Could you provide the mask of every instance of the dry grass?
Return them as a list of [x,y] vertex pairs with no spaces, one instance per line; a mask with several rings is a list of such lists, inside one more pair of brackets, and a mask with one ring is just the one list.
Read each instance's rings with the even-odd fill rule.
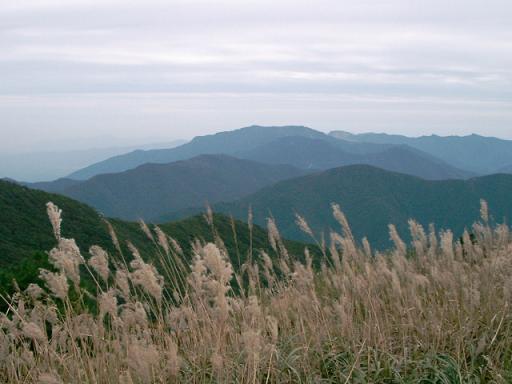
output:
[[[256,254],[238,271],[234,271],[220,239],[214,244],[195,244],[193,261],[188,265],[180,247],[161,231],[142,226],[149,239],[159,244],[161,268],[157,269],[141,258],[134,246],[129,262],[121,255],[108,255],[96,246],[90,250],[91,256],[84,259],[73,241],[60,237],[60,210],[49,204],[49,213],[58,245],[49,255],[57,270],[40,272],[47,286],[44,290],[35,285],[9,299],[10,310],[0,318],[0,381],[8,383],[119,383],[226,382],[260,383],[283,382],[382,383],[455,383],[512,382],[512,242],[507,225],[490,228],[484,204],[480,221],[457,242],[450,232],[435,233],[432,228],[427,232],[415,221],[410,222],[412,244],[407,248],[392,225],[389,233],[396,247],[386,254],[373,253],[365,240],[360,247],[354,241],[345,217],[336,205],[333,213],[340,223],[342,233],[331,233],[328,244],[317,243],[325,251],[317,269],[307,251],[300,261],[286,251],[274,222],[269,220],[269,238],[276,255]],[[87,291],[79,281],[88,272],[96,287]],[[298,223],[305,232],[312,234],[306,222],[299,216]]]

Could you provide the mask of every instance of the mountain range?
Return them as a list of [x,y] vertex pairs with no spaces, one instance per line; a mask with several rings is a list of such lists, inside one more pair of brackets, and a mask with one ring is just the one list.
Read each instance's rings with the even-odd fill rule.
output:
[[[270,215],[274,217],[283,235],[289,238],[302,240],[306,238],[295,224],[295,212],[303,215],[315,231],[328,233],[330,229],[338,226],[331,214],[331,203],[338,203],[347,216],[355,236],[360,239],[366,236],[372,244],[383,250],[391,246],[387,228],[389,223],[395,224],[404,239],[408,239],[407,222],[412,217],[426,227],[433,222],[438,229],[450,228],[458,235],[479,218],[480,198],[488,201],[491,215],[499,222],[512,218],[512,200],[509,195],[512,190],[512,175],[501,174],[479,177],[466,180],[446,180],[438,181],[426,180],[411,176],[387,171],[366,165],[355,165],[337,168],[280,182],[233,202],[217,204],[213,206],[214,211],[233,215],[238,218],[244,219],[251,206],[255,222],[262,225]],[[159,220],[175,219],[199,212],[202,208],[198,208],[163,216]]]
[[[321,230],[320,223],[329,223],[320,211],[327,210],[331,202],[350,203],[347,209],[355,219],[355,234],[366,235],[380,245],[387,245],[386,225],[391,222],[404,226],[408,218],[414,217],[427,225],[429,220],[458,230],[472,222],[474,210],[466,209],[467,216],[462,220],[445,221],[446,216],[461,217],[449,207],[455,197],[442,201],[442,195],[449,196],[454,185],[461,189],[460,207],[471,205],[477,210],[480,197],[491,196],[490,201],[499,199],[490,193],[474,190],[470,198],[468,192],[479,179],[471,178],[476,174],[450,165],[437,155],[442,155],[452,162],[460,153],[457,143],[465,140],[483,145],[497,144],[499,148],[508,145],[507,140],[470,136],[461,138],[432,136],[419,138],[379,134],[366,134],[356,135],[340,131],[327,134],[302,126],[267,127],[251,126],[233,131],[198,137],[183,145],[173,148],[130,152],[93,165],[66,178],[48,182],[25,184],[30,187],[64,195],[90,205],[106,216],[130,220],[142,219],[162,221],[201,211],[206,203],[215,205],[216,209],[244,218],[249,201],[268,210],[257,215],[261,225],[270,211],[282,212],[285,234],[293,238],[302,239],[293,224],[292,210],[301,207],[311,212],[311,221]],[[438,212],[421,199],[434,199],[426,195],[427,190],[439,197],[438,205],[444,207]],[[432,150],[438,145],[442,149],[452,141],[455,149],[453,157],[445,156],[447,150]],[[508,217],[506,206],[497,201],[497,207]],[[365,212],[375,212],[371,221],[365,217]],[[319,187],[312,184],[301,184],[306,180],[315,180]],[[425,210],[408,208],[425,204]],[[363,164],[372,167],[339,167]],[[507,193],[501,186],[495,193]],[[86,179],[80,178],[109,171]],[[507,168],[501,168],[499,172],[508,173]],[[283,186],[290,186],[290,190],[282,190]],[[368,195],[368,200],[356,200]],[[297,206],[290,203],[297,199]]]
[[[69,179],[59,179],[53,182],[25,183],[29,187],[62,194],[92,206],[107,216],[131,220],[141,218],[152,219],[168,213],[204,205],[235,200],[281,180],[292,178],[313,172],[350,164],[367,164],[384,167],[389,170],[419,176],[426,179],[440,179],[463,178],[466,174],[412,148],[405,146],[390,146],[379,152],[349,153],[339,148],[346,144],[335,139],[320,139],[297,136],[289,136],[278,139],[247,152],[244,156],[252,160],[240,159],[226,155],[202,155],[189,159],[165,164],[147,163],[132,169],[122,172],[98,175],[84,181]],[[362,149],[357,144],[355,149]]]
[[85,180],[99,174],[120,172],[131,169],[146,163],[167,163],[190,158],[205,154],[223,154],[235,156],[239,152],[252,149],[278,138],[288,136],[323,137],[327,135],[305,127],[265,127],[253,126],[233,131],[220,132],[212,135],[200,136],[194,138],[189,142],[175,148],[148,150],[137,150],[110,158],[69,174],[70,179]]
[[365,145],[352,147],[344,141],[309,138],[300,136],[290,136],[278,139],[241,154],[241,157],[261,162],[277,164],[289,164],[299,168],[313,170],[324,170],[347,165],[364,164],[375,166],[388,170],[413,175],[431,180],[467,178],[472,174],[453,167],[434,157],[413,148],[404,145],[380,146]]
[[[387,224],[395,222],[405,238],[407,219],[414,218],[426,226],[432,222],[442,228],[453,228],[458,234],[478,217],[479,202],[481,198],[488,200],[494,216],[499,220],[511,217],[510,203],[506,197],[512,189],[510,168],[506,151],[509,141],[478,136],[454,137],[427,136],[418,138],[371,133],[358,135],[338,131],[327,134],[302,126],[267,127],[251,126],[233,131],[198,137],[179,147],[154,150],[141,150],[114,157],[52,182],[24,184],[32,188],[62,194],[92,206],[103,215],[128,220],[143,218],[150,221],[164,222],[197,214],[203,210],[205,203],[212,204],[216,211],[245,219],[249,205],[253,207],[256,222],[263,225],[270,213],[276,218],[286,237],[305,240],[294,223],[294,211],[304,214],[316,231],[328,231],[335,223],[330,214],[330,203],[339,202],[354,226],[354,232],[359,238],[366,236],[379,247],[388,248]],[[502,174],[476,177],[482,170],[491,168]],[[449,164],[469,164],[470,172]],[[465,141],[473,151],[472,155],[462,146]],[[497,155],[488,154],[495,149]]]
[[[466,136],[448,136],[444,137],[435,135],[416,137],[408,137],[400,135],[393,135],[381,133],[371,133],[355,134],[343,131],[332,131],[330,136],[346,141],[364,143],[405,145],[422,151],[436,157],[453,166],[462,169],[481,175],[495,173],[508,169],[508,173],[512,167],[512,140],[505,140],[492,137],[486,137],[474,134]],[[504,165],[509,165],[509,168],[502,169]]]
[[70,179],[84,180],[100,174],[122,172],[146,163],[168,163],[205,154],[223,154],[240,158],[275,164],[289,164],[303,169],[324,170],[332,167],[362,163],[378,166],[382,168],[432,179],[461,178],[473,176],[472,174],[452,166],[428,154],[413,148],[391,144],[369,143],[341,140],[306,127],[297,126],[269,127],[252,126],[232,131],[197,137],[188,143],[175,148],[144,151],[140,150],[113,157],[72,173]]
[[258,163],[253,161],[239,159],[224,155],[202,155],[191,159],[165,164],[148,163],[120,173],[97,175],[86,181],[79,181],[68,179],[61,179],[51,183],[26,184],[30,187],[62,194],[92,206],[108,217],[115,217],[129,220],[150,219],[166,213],[209,203],[234,200],[281,180],[304,175],[306,171],[287,165],[274,165]]

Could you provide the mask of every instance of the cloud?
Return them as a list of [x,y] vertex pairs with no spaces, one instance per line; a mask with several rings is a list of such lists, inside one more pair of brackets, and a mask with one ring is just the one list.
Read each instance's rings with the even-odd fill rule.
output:
[[[469,132],[477,129],[475,120],[482,124],[480,133],[506,135],[512,121],[508,110],[512,97],[512,26],[509,21],[512,5],[509,0],[473,1],[447,1],[391,0],[387,1],[281,0],[165,1],[161,0],[135,1],[108,0],[98,1],[19,0],[7,4],[0,13],[0,71],[3,75],[0,91],[4,98],[18,96],[30,100],[75,99],[74,111],[84,110],[91,124],[74,124],[80,132],[96,133],[107,126],[106,115],[124,114],[123,109],[140,105],[127,100],[139,100],[144,107],[140,113],[161,131],[165,122],[157,119],[176,114],[173,136],[184,136],[179,127],[190,127],[193,120],[198,132],[211,126],[206,114],[202,124],[197,117],[204,99],[222,109],[225,101],[219,102],[219,95],[237,95],[240,111],[230,110],[237,118],[217,116],[220,128],[256,120],[307,123],[298,119],[300,115],[314,126],[346,125],[372,127],[367,115],[376,104],[356,100],[380,100],[378,105],[393,105],[393,111],[373,122],[375,128],[403,126],[400,122],[400,109],[408,119],[403,133],[424,131]],[[62,132],[61,126],[70,124],[69,110],[55,105],[50,115],[28,100],[23,109],[28,116],[9,115],[9,125],[0,114],[0,133],[6,132],[7,126],[26,124],[34,129],[29,117],[38,115],[39,131]],[[152,108],[145,98],[147,94],[173,94],[173,101],[197,106],[177,114],[165,106]],[[119,93],[130,96],[109,104],[112,111],[87,111],[92,93],[113,100]],[[327,110],[345,97],[351,98],[352,112]],[[290,107],[269,113],[262,95],[270,95],[274,103]],[[311,101],[322,100],[327,107],[316,105],[309,115],[304,110],[303,94]],[[398,98],[424,105],[429,100],[429,108],[414,113]],[[123,122],[126,134],[134,134],[139,127],[128,119]],[[433,126],[425,126],[427,109]],[[443,105],[454,109],[452,120]],[[319,118],[323,109],[330,120]],[[477,111],[483,118],[474,118]],[[473,110],[465,109],[470,102]]]

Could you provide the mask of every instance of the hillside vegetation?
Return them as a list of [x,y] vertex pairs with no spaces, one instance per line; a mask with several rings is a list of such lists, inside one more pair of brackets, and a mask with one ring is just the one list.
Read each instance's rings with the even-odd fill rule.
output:
[[[287,382],[374,383],[508,383],[512,381],[512,315],[510,310],[512,259],[512,241],[508,226],[490,227],[486,203],[481,203],[481,220],[458,242],[450,231],[429,232],[413,220],[409,224],[413,241],[408,249],[392,225],[389,232],[395,246],[386,254],[374,253],[367,242],[358,248],[343,212],[335,205],[332,212],[341,230],[330,234],[318,270],[306,250],[303,262],[286,248],[273,221],[268,226],[272,257],[260,253],[261,265],[249,257],[240,269],[234,267],[221,239],[195,242],[193,259],[185,259],[179,247],[156,231],[147,234],[159,237],[156,261],[167,267],[160,273],[132,247],[132,261],[126,264],[119,253],[107,254],[97,247],[83,257],[73,242],[59,235],[60,212],[53,204],[48,207],[57,246],[50,252],[50,261],[56,272],[41,270],[42,287],[34,284],[9,299],[9,311],[0,316],[0,381],[7,383],[31,382],[46,383],[141,383],[194,382],[280,383]],[[97,283],[87,291],[80,286],[81,272],[88,274]],[[300,216],[297,223],[309,235],[314,236],[306,222]],[[96,303],[92,308],[83,301]]]
[[[280,182],[234,202],[218,204],[213,206],[216,212],[231,214],[238,218],[244,218],[248,209],[252,207],[255,223],[263,224],[270,213],[275,219],[285,237],[305,240],[304,236],[295,225],[295,212],[303,215],[315,231],[328,233],[337,224],[328,213],[331,202],[340,203],[352,225],[353,232],[357,240],[367,237],[373,245],[381,249],[386,249],[391,245],[387,231],[387,223],[395,223],[400,233],[407,239],[407,221],[411,218],[415,218],[424,226],[434,223],[438,229],[449,228],[457,235],[461,235],[464,229],[470,226],[478,214],[480,198],[490,201],[490,211],[495,220],[499,221],[512,219],[512,200],[509,195],[512,190],[512,175],[499,174],[464,180],[429,181],[364,165],[356,165],[332,169],[327,171]],[[201,208],[172,215],[164,216],[160,220],[169,220],[200,212]]]
[[[111,253],[116,252],[107,223],[95,210],[86,205],[63,196],[30,189],[5,181],[0,181],[0,252],[0,292],[13,291],[12,280],[15,279],[22,288],[35,281],[39,272],[37,268],[48,265],[46,251],[52,247],[55,241],[52,232],[52,228],[47,218],[46,203],[51,201],[59,205],[63,211],[62,236],[73,238],[81,249],[87,250],[93,245],[99,245]],[[213,241],[215,235],[222,236],[226,248],[235,259],[234,264],[239,265],[239,256],[243,261],[251,244],[254,249],[267,250],[271,249],[266,232],[254,224],[250,238],[248,225],[217,214],[212,218],[214,226],[208,224],[202,215],[191,217],[177,222],[160,224],[160,228],[181,244],[186,256],[190,258],[191,244],[196,238],[206,241]],[[142,231],[139,223],[108,219],[116,233],[123,252],[129,253],[126,241],[133,243],[144,257],[151,258],[155,252],[155,245],[147,241],[147,237]],[[295,242],[287,241],[287,246],[296,251],[301,250],[303,245]]]
[[203,155],[191,159],[165,164],[144,164],[134,169],[119,173],[99,175],[88,180],[67,185],[61,181],[56,181],[64,187],[59,189],[51,183],[33,185],[44,190],[52,190],[92,206],[105,215],[127,220],[150,219],[166,213],[209,203],[235,200],[281,180],[304,175],[308,172],[286,165],[269,165],[222,155]]
[[[93,204],[95,208],[67,197],[0,179],[0,382],[49,384],[80,383],[100,384],[205,383],[474,383],[512,383],[512,234],[507,222],[512,216],[512,176],[505,173],[467,179],[469,174],[418,148],[401,143],[361,142],[356,138],[340,139],[303,127],[248,127],[240,130],[201,137],[177,148],[154,151],[138,151],[102,162],[77,173],[77,178],[93,176],[86,180],[64,179],[30,186],[69,195]],[[104,213],[133,219],[158,217],[158,225],[104,217]],[[202,207],[206,199],[213,204],[213,209]],[[114,169],[116,173],[93,174]]]

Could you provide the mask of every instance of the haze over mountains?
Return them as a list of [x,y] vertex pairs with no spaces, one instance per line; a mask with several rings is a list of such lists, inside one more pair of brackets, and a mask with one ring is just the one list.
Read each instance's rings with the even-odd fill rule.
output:
[[411,148],[405,149],[396,145],[368,143],[340,140],[318,131],[305,127],[297,126],[269,127],[252,126],[236,130],[198,137],[186,144],[175,148],[132,152],[97,163],[71,174],[68,178],[83,180],[99,174],[120,172],[147,163],[164,163],[191,158],[203,154],[223,154],[276,164],[289,164],[300,168],[322,170],[337,166],[364,163],[378,166],[382,168],[411,174],[432,179],[458,178],[472,176],[470,172],[463,171],[427,154]]
[[[354,134],[342,131],[333,131],[329,135],[344,140],[354,142],[358,142],[382,144],[400,144],[409,146],[430,154],[458,168],[479,174],[489,174],[512,169],[512,141],[478,135],[460,136],[449,136],[443,137],[435,135],[418,137],[416,138],[399,135],[392,135],[381,133],[372,133]],[[503,168],[505,164],[510,166],[507,168]]]
[[330,203],[335,202],[340,204],[354,227],[354,232],[359,238],[366,236],[379,247],[389,247],[387,224],[395,223],[404,235],[408,218],[415,218],[424,225],[433,223],[443,228],[452,228],[459,233],[478,217],[480,198],[487,199],[498,222],[511,217],[512,175],[496,174],[484,177],[476,177],[491,169],[496,173],[512,173],[512,150],[508,153],[510,141],[473,135],[465,137],[444,137],[434,136],[415,138],[395,135],[369,134],[356,135],[344,132],[332,132],[328,135],[303,126],[268,127],[251,126],[233,131],[198,137],[178,147],[152,150],[137,150],[99,162],[73,173],[70,177],[48,182],[25,184],[33,188],[66,195],[93,207],[106,216],[132,220],[143,218],[149,221],[164,222],[202,212],[206,203],[212,204],[216,210],[245,220],[249,206],[253,207],[256,222],[263,225],[270,213],[277,219],[284,235],[291,238],[305,240],[295,224],[294,212],[302,213],[316,231],[326,231],[335,224],[330,214]]
[[[145,164],[125,172],[98,175],[86,181],[60,179],[53,182],[28,184],[33,188],[46,190],[63,194],[90,205],[106,216],[130,219],[146,218],[152,221],[165,222],[198,214],[204,210],[204,203],[209,202],[216,212],[231,214],[243,220],[247,217],[248,208],[252,207],[256,223],[263,225],[269,215],[275,217],[284,236],[295,239],[305,239],[295,224],[295,212],[305,216],[314,231],[327,231],[337,223],[331,218],[330,206],[332,202],[339,203],[346,214],[358,239],[366,236],[378,247],[389,247],[387,224],[394,222],[405,237],[407,219],[414,218],[424,225],[434,223],[440,228],[451,228],[459,233],[478,217],[479,202],[482,198],[488,201],[493,215],[497,221],[508,220],[512,215],[512,201],[509,197],[512,190],[512,175],[499,174],[462,180],[428,180],[367,165],[355,165],[332,168],[322,172],[317,170],[339,162],[337,147],[331,141],[297,136],[286,136],[269,143],[268,150],[258,147],[251,154],[261,162],[221,155],[202,155],[191,159],[164,164]],[[404,151],[417,153],[408,146],[387,146],[384,151],[366,155],[366,159],[391,151]],[[3,194],[6,208],[21,196]],[[307,170],[292,166],[271,164],[278,161],[293,163]],[[317,143],[318,147],[312,146],[310,142]],[[333,159],[331,164],[325,159]],[[319,147],[324,151],[316,152]]]
[[274,139],[287,136],[326,137],[323,133],[304,127],[265,127],[254,126],[232,131],[220,132],[213,135],[201,136],[196,137],[188,143],[171,149],[145,150],[138,150],[125,154],[113,157],[72,173],[68,178],[83,180],[94,176],[98,174],[119,172],[134,168],[145,163],[167,163],[187,159],[204,154],[224,154],[234,156],[241,152],[255,148],[260,145],[266,144]]
[[453,167],[427,154],[405,145],[385,146],[374,146],[367,144],[360,146],[352,146],[346,142],[339,140],[314,139],[298,136],[291,136],[278,139],[244,153],[242,157],[266,163],[281,164],[290,164],[299,168],[314,170],[324,170],[336,167],[357,164],[366,164],[397,172],[418,176],[427,179],[453,179],[470,177],[470,173]]
[[191,159],[165,164],[148,163],[124,172],[98,175],[86,181],[81,182],[63,178],[53,183],[43,183],[29,184],[29,186],[52,192],[57,192],[93,206],[107,216],[131,220],[144,219],[151,219],[164,213],[216,202],[233,200],[256,191],[265,186],[285,179],[303,175],[307,172],[288,165],[271,165],[238,159],[224,155],[202,155]]
[[173,141],[157,143],[145,144],[137,146],[120,146],[112,145],[112,147],[104,148],[79,149],[71,150],[44,150],[32,152],[12,153],[0,153],[0,178],[5,177],[28,182],[38,182],[52,180],[64,177],[76,170],[117,155],[132,151],[137,148],[142,148],[151,149],[164,147],[169,148],[184,144],[184,140]]

